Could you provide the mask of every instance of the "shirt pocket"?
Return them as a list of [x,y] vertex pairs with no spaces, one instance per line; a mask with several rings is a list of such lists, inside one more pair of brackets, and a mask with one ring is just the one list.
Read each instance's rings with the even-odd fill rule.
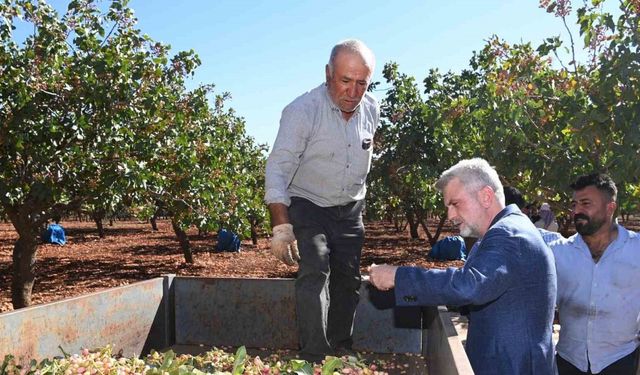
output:
[[373,134],[367,131],[362,131],[360,135],[357,146],[354,151],[353,159],[354,171],[354,176],[358,179],[361,184],[364,184],[371,167],[371,162],[373,151]]

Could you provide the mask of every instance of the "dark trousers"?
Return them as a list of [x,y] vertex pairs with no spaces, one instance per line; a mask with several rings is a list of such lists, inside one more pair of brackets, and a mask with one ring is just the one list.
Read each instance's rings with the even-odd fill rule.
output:
[[[635,375],[638,368],[638,362],[640,351],[640,347],[635,349],[635,351],[613,363],[602,370],[598,375]],[[556,354],[558,373],[560,375],[585,375],[583,374],[591,375],[592,373],[589,368],[588,372],[583,372],[560,356]]]
[[329,354],[333,354],[336,349],[351,347],[353,326],[361,281],[360,268],[360,259],[364,238],[364,228],[362,220],[363,201],[354,202],[344,206],[320,207],[307,200],[293,197],[289,210],[289,215],[297,241],[300,255],[299,268],[295,284],[297,321],[302,357],[317,358]]

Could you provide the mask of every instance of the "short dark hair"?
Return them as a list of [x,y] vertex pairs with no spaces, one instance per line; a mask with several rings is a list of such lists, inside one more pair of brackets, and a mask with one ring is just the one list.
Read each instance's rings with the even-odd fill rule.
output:
[[615,183],[609,175],[602,173],[592,173],[594,174],[585,175],[578,177],[576,181],[569,186],[575,191],[581,190],[589,186],[594,186],[600,191],[606,194],[612,201],[616,201],[617,197],[617,188]]
[[525,200],[521,192],[517,188],[510,186],[504,186],[505,205],[515,204],[521,209],[525,207]]

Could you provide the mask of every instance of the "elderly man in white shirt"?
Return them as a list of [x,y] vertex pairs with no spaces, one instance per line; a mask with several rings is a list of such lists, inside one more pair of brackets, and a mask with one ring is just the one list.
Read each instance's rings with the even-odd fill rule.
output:
[[367,91],[375,66],[375,58],[372,51],[361,41],[351,39],[337,44],[332,50],[329,61],[325,68],[326,82],[298,97],[283,110],[277,137],[266,165],[265,200],[269,208],[274,234],[271,241],[271,250],[276,257],[289,265],[299,265],[295,284],[296,302],[301,359],[319,363],[328,355],[351,354],[353,326],[361,282],[360,259],[365,233],[362,218],[366,192],[366,179],[370,169],[373,152],[373,139],[379,123],[380,109],[377,100]]
[[611,178],[603,173],[579,177],[571,186],[574,191],[572,203],[575,226],[578,233],[571,237],[550,243],[556,262],[558,281],[557,305],[561,328],[557,351],[557,363],[559,375],[576,374],[635,375],[637,371],[640,339],[640,235],[626,229],[615,222],[617,188]]

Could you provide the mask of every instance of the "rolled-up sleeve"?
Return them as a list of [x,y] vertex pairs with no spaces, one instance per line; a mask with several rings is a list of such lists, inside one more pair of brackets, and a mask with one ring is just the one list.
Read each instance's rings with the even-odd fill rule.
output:
[[274,203],[282,203],[288,206],[290,205],[290,199],[287,189],[293,178],[299,165],[301,156],[306,147],[311,122],[303,109],[289,104],[283,111],[281,117],[279,130],[272,150],[268,158],[266,166],[265,187],[265,201],[267,204]]

